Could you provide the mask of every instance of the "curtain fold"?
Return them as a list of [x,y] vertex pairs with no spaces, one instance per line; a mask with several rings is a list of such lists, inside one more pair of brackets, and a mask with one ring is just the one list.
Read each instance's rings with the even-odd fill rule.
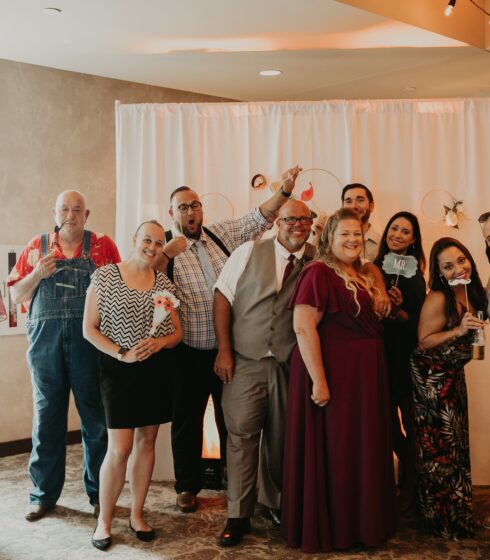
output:
[[[157,219],[169,226],[169,194],[178,186],[189,185],[203,197],[205,220],[241,215],[270,196],[270,189],[253,190],[249,183],[256,173],[263,173],[270,183],[280,178],[282,171],[297,163],[307,170],[298,177],[296,193],[299,197],[313,187],[312,208],[330,213],[340,206],[341,186],[351,182],[361,182],[373,190],[376,208],[370,221],[381,233],[390,215],[399,210],[412,211],[420,217],[424,246],[427,254],[434,240],[442,236],[456,237],[468,246],[478,264],[483,282],[488,277],[483,238],[476,219],[483,211],[490,211],[490,99],[456,99],[451,100],[407,100],[189,104],[160,104],[116,105],[116,154],[117,178],[116,241],[123,257],[128,255],[136,226],[143,220]],[[473,483],[490,485],[488,433],[490,410],[487,405],[488,385],[488,366],[483,362],[468,366]],[[444,206],[452,203],[452,197],[464,201],[464,215],[457,230],[443,225]]]
[[279,179],[284,170],[297,163],[305,169],[320,169],[301,175],[297,195],[313,184],[314,195],[310,205],[316,210],[325,210],[328,214],[340,206],[340,186],[352,182],[361,182],[373,189],[376,206],[371,220],[380,231],[391,214],[400,209],[413,210],[421,219],[427,246],[437,237],[456,233],[446,228],[439,219],[443,208],[452,198],[463,199],[467,217],[457,234],[474,251],[481,250],[476,219],[480,208],[490,208],[490,160],[486,148],[490,143],[490,99],[457,99],[453,100],[409,100],[234,103],[116,105],[116,133],[117,194],[116,240],[124,255],[130,250],[131,234],[143,219],[157,218],[169,227],[168,199],[172,189],[186,184],[204,196],[205,216],[208,222],[223,216],[239,215],[266,199],[272,193],[268,188],[254,192],[249,182],[256,173],[263,173],[270,183]]

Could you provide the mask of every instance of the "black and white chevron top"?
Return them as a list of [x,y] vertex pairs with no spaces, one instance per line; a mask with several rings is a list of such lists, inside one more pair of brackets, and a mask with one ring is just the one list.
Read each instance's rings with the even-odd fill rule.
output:
[[[175,293],[174,285],[170,281],[163,273],[156,271],[155,283],[152,289],[145,291],[140,291],[128,287],[122,279],[119,269],[116,264],[110,264],[99,268],[92,274],[92,283],[95,289],[99,313],[101,319],[100,332],[121,347],[130,348],[134,346],[143,339],[148,338],[153,320],[154,308],[153,297],[155,293],[165,290]],[[153,337],[159,337],[170,334],[174,331],[169,315],[158,327]]]

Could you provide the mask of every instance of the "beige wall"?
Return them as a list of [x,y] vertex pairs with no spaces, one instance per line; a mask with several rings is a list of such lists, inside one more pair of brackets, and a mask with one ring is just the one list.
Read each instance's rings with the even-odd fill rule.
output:
[[[124,103],[224,101],[214,97],[81,74],[8,61],[0,60],[0,244],[22,245],[35,235],[52,228],[51,210],[56,193],[69,187],[76,187],[86,194],[91,213],[88,223],[89,228],[114,236],[115,226],[115,150],[114,105],[116,99]],[[31,387],[25,359],[27,344],[24,335],[0,337],[0,443],[30,437],[32,413]],[[78,427],[77,417],[73,410],[70,416],[70,429]]]

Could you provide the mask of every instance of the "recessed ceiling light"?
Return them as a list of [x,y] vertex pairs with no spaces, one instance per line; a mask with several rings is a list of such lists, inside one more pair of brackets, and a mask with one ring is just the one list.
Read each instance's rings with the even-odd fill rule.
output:
[[277,69],[267,69],[257,72],[260,74],[258,75],[270,77],[271,76],[277,76],[282,74],[282,71]]
[[61,9],[54,7],[46,7],[48,8],[44,8],[43,10],[46,15],[59,15],[62,11]]

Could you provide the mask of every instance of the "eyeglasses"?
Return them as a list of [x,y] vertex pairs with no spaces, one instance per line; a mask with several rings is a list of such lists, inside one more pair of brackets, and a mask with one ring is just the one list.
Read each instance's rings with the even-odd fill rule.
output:
[[184,203],[179,205],[177,208],[179,210],[180,214],[185,215],[189,212],[189,209],[193,209],[191,210],[196,211],[202,208],[202,203],[198,201],[195,201],[190,204],[186,204]]
[[490,217],[490,212],[485,212],[479,216],[478,221],[480,224],[484,224]]
[[289,217],[279,218],[279,220],[281,220],[288,225],[293,225],[297,223],[298,222],[302,225],[311,225],[313,221],[314,220],[310,217],[304,216],[300,217]]

